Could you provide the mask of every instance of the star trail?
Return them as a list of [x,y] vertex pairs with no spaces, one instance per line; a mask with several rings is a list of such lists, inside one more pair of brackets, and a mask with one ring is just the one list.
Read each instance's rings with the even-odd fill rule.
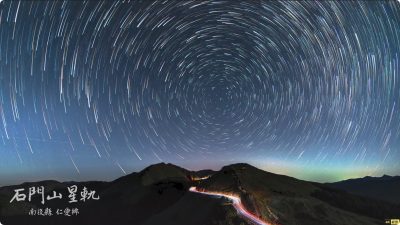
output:
[[42,179],[74,180],[91,179],[111,179],[161,161],[174,163],[191,169],[216,168],[235,162],[247,162],[268,170],[310,180],[333,180],[370,175],[399,174],[400,168],[400,1],[390,1],[173,1],[5,1],[0,2],[0,181],[5,183]]

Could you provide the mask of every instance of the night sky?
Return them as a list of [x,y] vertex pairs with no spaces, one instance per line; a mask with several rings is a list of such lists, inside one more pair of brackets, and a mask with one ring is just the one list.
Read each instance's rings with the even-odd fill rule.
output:
[[400,174],[400,1],[325,1],[321,2],[301,1],[151,1],[19,1],[3,0],[0,7],[0,184],[11,184],[24,181],[48,179],[67,180],[111,180],[158,162],[170,162],[189,169],[218,169],[224,165],[240,162],[247,162],[269,171],[314,181],[334,181],[354,177],[392,175]]

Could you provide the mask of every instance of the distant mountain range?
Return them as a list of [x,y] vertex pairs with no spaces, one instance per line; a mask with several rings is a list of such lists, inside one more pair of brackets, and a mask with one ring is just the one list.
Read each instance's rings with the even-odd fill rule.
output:
[[353,194],[359,195],[382,200],[394,203],[400,204],[400,176],[391,176],[385,175],[381,177],[373,177],[367,176],[363,178],[345,180],[340,182],[330,183],[328,185],[337,189],[341,189]]
[[[293,178],[264,171],[247,164],[236,164],[223,167],[220,171],[205,170],[201,171],[189,171],[174,165],[162,163],[150,166],[138,173],[133,173],[110,182],[69,182],[45,181],[4,187],[0,188],[0,222],[5,225],[33,225],[62,224],[87,225],[160,225],[251,225],[251,221],[236,212],[230,200],[191,192],[188,189],[193,186],[199,190],[229,194],[239,197],[246,210],[258,218],[271,224],[292,225],[296,224],[313,225],[334,225],[383,224],[386,218],[400,218],[400,205],[394,201],[389,202],[357,195],[335,188],[338,183],[332,184],[323,184],[304,181]],[[57,199],[49,201],[42,205],[38,196],[34,197],[31,202],[25,201],[10,203],[16,189],[33,187],[44,186],[46,196],[54,192],[63,194],[63,199]],[[46,207],[54,209],[67,207],[79,209],[79,216],[28,216],[29,210]],[[79,188],[78,197],[84,186],[89,190],[95,190],[100,199],[74,203],[68,203],[69,194],[67,190],[71,185],[75,185]],[[383,189],[377,189],[373,197],[379,196]],[[377,183],[386,182],[382,180]]]

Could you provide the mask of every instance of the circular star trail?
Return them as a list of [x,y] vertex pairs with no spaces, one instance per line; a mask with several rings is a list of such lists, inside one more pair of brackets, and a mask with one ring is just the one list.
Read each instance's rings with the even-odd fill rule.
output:
[[291,166],[312,170],[324,168],[333,171],[343,167],[342,173],[359,172],[363,175],[369,174],[398,173],[400,166],[400,4],[396,1],[331,1],[317,2],[295,1],[45,1],[6,1],[0,2],[0,114],[1,118],[0,175],[7,178],[17,172],[23,176],[33,170],[37,176],[78,177],[93,170],[102,175],[125,172],[159,161],[166,161],[194,167],[220,166],[231,161],[242,161],[273,165],[280,170],[287,170]]

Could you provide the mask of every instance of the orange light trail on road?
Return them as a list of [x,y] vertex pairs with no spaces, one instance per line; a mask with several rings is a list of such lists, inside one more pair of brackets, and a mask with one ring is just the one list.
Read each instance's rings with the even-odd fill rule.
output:
[[212,192],[203,190],[199,190],[195,187],[190,187],[189,191],[196,193],[204,194],[207,195],[220,197],[224,197],[232,201],[234,207],[238,212],[240,214],[251,221],[252,222],[258,225],[272,225],[262,220],[247,210],[242,203],[240,197],[224,193],[216,192]]

